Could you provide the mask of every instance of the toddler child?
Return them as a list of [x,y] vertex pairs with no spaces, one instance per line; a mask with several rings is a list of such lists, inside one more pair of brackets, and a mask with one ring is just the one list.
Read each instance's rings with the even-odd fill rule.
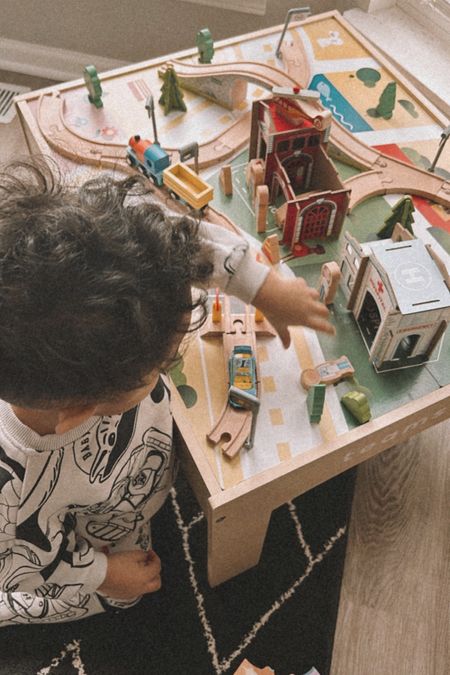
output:
[[182,337],[200,326],[206,315],[206,288],[216,287],[258,307],[277,330],[285,346],[289,344],[288,326],[301,324],[333,334],[326,307],[301,278],[283,278],[255,260],[246,240],[220,227],[173,214],[153,200],[146,182],[139,176],[118,181],[104,175],[76,188],[64,183],[44,161],[36,159],[9,166],[0,176],[0,625],[64,621],[85,617],[112,607],[127,607],[160,588],[160,561],[150,544],[150,519],[163,503],[173,481],[174,465],[169,390],[163,373],[175,362]]

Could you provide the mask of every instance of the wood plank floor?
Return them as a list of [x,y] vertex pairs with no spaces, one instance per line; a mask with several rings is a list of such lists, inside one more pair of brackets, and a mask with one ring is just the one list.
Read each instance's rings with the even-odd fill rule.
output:
[[424,432],[406,443],[389,450],[359,467],[353,505],[344,575],[335,640],[331,675],[448,675],[450,668],[450,422],[446,421]]

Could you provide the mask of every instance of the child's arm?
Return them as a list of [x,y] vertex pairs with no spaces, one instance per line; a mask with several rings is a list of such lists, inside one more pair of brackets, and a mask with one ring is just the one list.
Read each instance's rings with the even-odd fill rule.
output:
[[107,570],[105,579],[97,590],[101,594],[116,599],[131,599],[141,595],[159,590],[161,586],[161,561],[154,551],[147,551],[134,550],[107,554]]
[[335,329],[328,319],[329,313],[328,309],[319,299],[319,292],[315,289],[309,287],[303,278],[295,277],[290,278],[282,277],[272,269],[253,299],[253,305],[262,311],[265,316],[275,329],[279,335],[285,348],[290,346],[290,337],[288,326],[301,325],[333,335],[335,334]]
[[281,276],[269,267],[257,261],[254,253],[251,249],[247,240],[221,227],[203,221],[200,232],[206,245],[212,246],[214,256],[214,271],[210,281],[211,287],[218,286],[226,293],[237,297],[245,302],[250,303],[261,310],[279,334],[284,346],[288,347],[290,343],[289,326],[301,325],[331,334],[336,331],[328,319],[329,313],[325,305],[319,301],[319,291],[309,287],[303,278]]

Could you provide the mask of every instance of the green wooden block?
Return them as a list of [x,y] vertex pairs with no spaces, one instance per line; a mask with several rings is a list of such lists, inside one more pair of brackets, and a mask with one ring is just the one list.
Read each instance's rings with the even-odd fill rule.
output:
[[325,398],[326,384],[317,384],[312,387],[308,390],[307,399],[307,407],[310,420],[311,423],[316,423],[320,422],[323,410]]
[[370,420],[371,416],[371,411],[367,397],[363,392],[357,391],[350,391],[341,397],[341,402],[361,424]]

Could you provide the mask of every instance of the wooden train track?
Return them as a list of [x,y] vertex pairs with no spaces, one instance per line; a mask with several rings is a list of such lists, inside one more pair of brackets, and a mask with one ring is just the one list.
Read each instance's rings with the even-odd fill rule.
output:
[[[238,345],[249,345],[252,349],[256,364],[256,391],[259,396],[259,370],[256,345],[256,334],[270,336],[274,336],[275,332],[266,321],[257,325],[247,306],[244,314],[231,314],[230,310],[229,299],[224,297],[222,320],[218,323],[213,323],[211,318],[201,333],[202,337],[223,337],[224,374],[227,381],[229,380],[228,363],[234,347]],[[250,435],[252,423],[252,411],[232,406],[227,398],[220,414],[207,436],[208,440],[216,445],[220,444],[223,452],[228,458],[233,458],[243,446]]]

